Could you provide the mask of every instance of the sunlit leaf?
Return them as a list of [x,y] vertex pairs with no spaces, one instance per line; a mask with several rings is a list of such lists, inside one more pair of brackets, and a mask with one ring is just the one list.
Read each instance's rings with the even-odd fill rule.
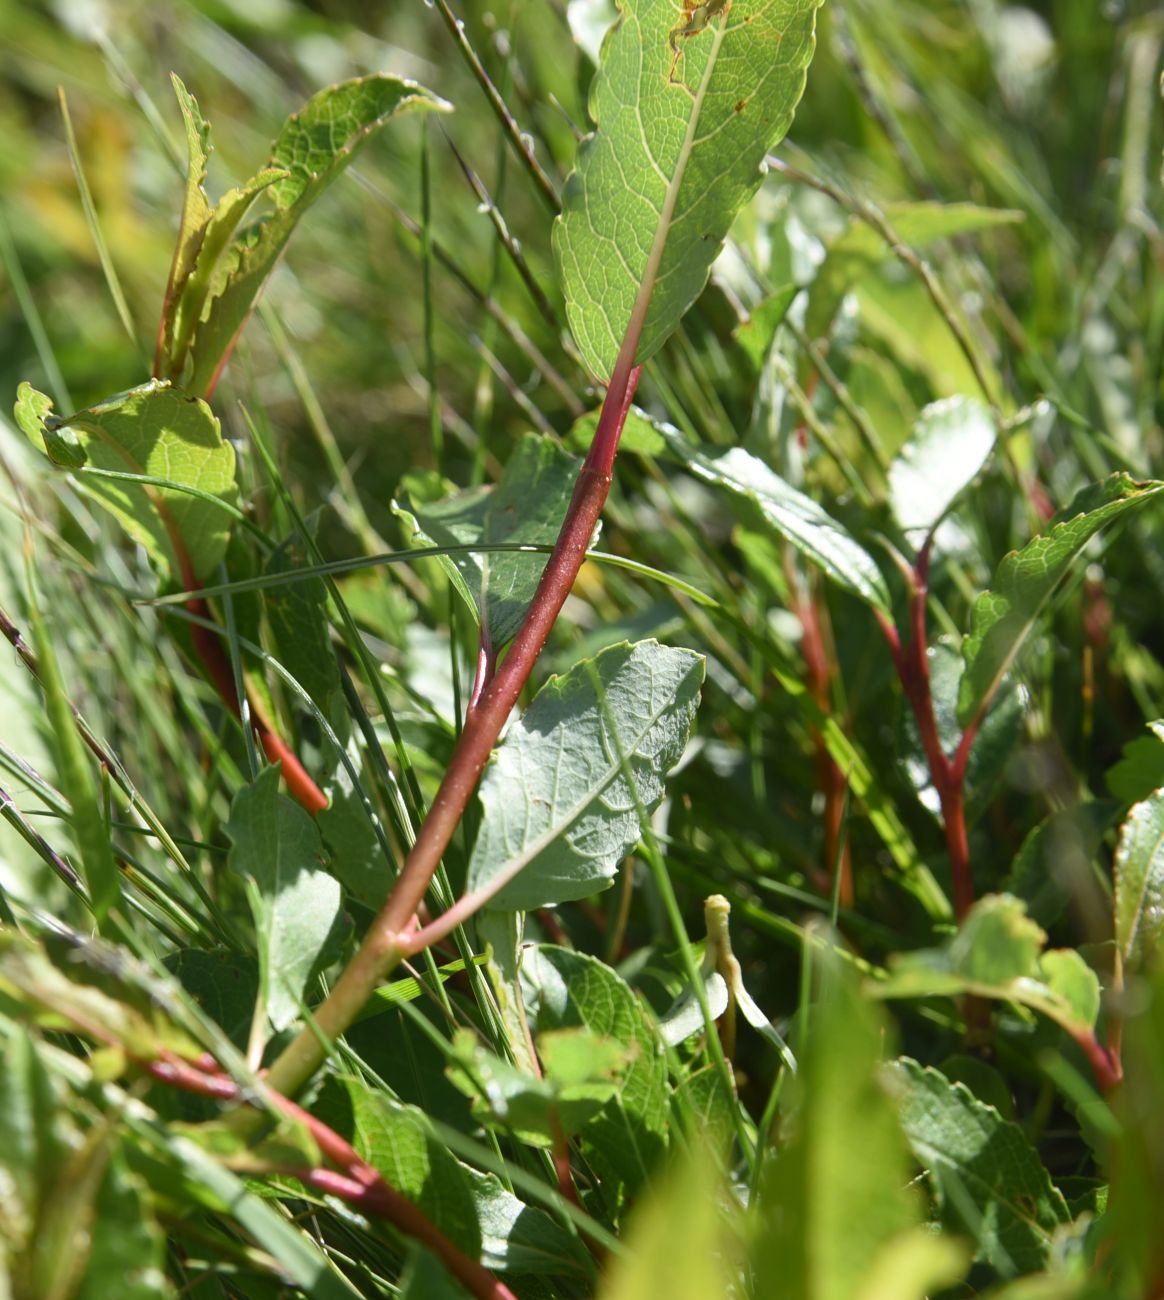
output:
[[755,504],[766,524],[841,587],[875,608],[888,613],[891,605],[885,582],[874,560],[858,542],[816,502],[786,482],[758,458],[738,446],[719,453],[704,453],[689,445],[680,435],[668,434],[667,446],[697,478]]
[[[662,798],[665,776],[683,754],[695,713],[704,671],[701,655],[648,642],[614,645],[545,684],[519,722],[510,729],[486,771],[481,787],[483,819],[469,867],[469,889],[478,891],[504,881],[488,905],[519,911],[583,897],[609,885],[624,856],[641,837],[639,803],[649,812]],[[623,770],[624,758],[634,782],[633,791]]]
[[759,186],[764,156],[788,129],[813,52],[816,0],[735,0],[682,8],[668,0],[623,0],[621,19],[603,45],[601,64],[592,86],[590,110],[598,129],[580,147],[576,168],[564,191],[562,215],[554,227],[554,246],[572,330],[588,365],[599,378],[609,378],[643,284],[651,296],[636,360],[643,362],[658,350],[703,288],[734,215]]
[[1164,929],[1164,790],[1159,790],[1132,808],[1121,829],[1114,862],[1115,890],[1115,938],[1125,963],[1134,968],[1143,966],[1154,955]]
[[[173,487],[88,475],[80,479],[85,491],[113,514],[134,540],[143,545],[158,568],[184,587],[194,586],[217,566],[225,553],[232,517],[214,501],[236,506],[235,453],[221,433],[219,422],[206,404],[162,382],[154,381],[67,417],[53,416],[45,398],[22,384],[17,418],[25,432],[52,458],[69,469],[89,468],[150,477],[172,483]],[[202,497],[180,490],[183,486],[198,490]]]

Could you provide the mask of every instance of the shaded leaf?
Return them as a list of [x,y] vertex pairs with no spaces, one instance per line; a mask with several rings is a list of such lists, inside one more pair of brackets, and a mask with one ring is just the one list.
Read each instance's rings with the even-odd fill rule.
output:
[[414,1242],[409,1245],[407,1261],[400,1282],[398,1294],[401,1300],[469,1300],[468,1292],[449,1273],[437,1257],[428,1250]]
[[943,1219],[952,1230],[968,1234],[975,1243],[977,1257],[1004,1273],[1037,1271],[1047,1262],[1055,1231],[1072,1219],[1065,1201],[1018,1125],[1002,1119],[995,1109],[975,1099],[962,1084],[952,1084],[939,1073],[904,1057],[891,1067],[891,1076],[898,1091],[898,1114],[915,1156],[928,1173]]
[[[683,754],[697,706],[704,669],[701,655],[647,641],[612,646],[545,684],[521,719],[511,728],[489,764],[480,788],[484,815],[469,867],[468,888],[475,891],[502,884],[487,905],[498,909],[523,910],[583,897],[609,885],[623,857],[640,840],[641,828],[636,799],[649,811],[662,799],[665,775]],[[636,786],[631,791],[619,755],[624,756]]]
[[1096,800],[1055,811],[1025,837],[1001,890],[1024,899],[1029,915],[1041,925],[1048,926],[1057,921],[1081,880],[1090,875],[1105,834],[1116,818],[1119,806],[1110,800]]
[[378,1092],[372,1092],[361,1080],[332,1076],[325,1082],[312,1112],[351,1142],[361,1157],[376,1168],[392,1187],[412,1202],[469,1256],[477,1259],[481,1250],[481,1234],[471,1186],[463,1167],[436,1137],[425,1114],[416,1107],[404,1105]]
[[985,463],[998,436],[989,411],[980,401],[956,396],[931,404],[922,410],[910,438],[891,464],[889,472],[890,505],[899,525],[908,534],[930,532]]
[[505,1188],[496,1175],[484,1173],[462,1166],[472,1188],[482,1236],[481,1262],[489,1269],[517,1275],[537,1276],[551,1274],[592,1278],[594,1260],[580,1241],[545,1211],[525,1204]]
[[667,435],[668,447],[696,477],[754,503],[766,524],[837,584],[876,609],[889,613],[891,604],[884,580],[871,555],[815,501],[798,491],[757,458],[739,447],[708,455],[694,449],[680,435]]
[[999,565],[989,590],[979,595],[972,612],[970,632],[962,646],[966,666],[959,696],[959,719],[967,725],[989,701],[1022,648],[1041,611],[1064,576],[1069,572],[1088,541],[1104,526],[1138,504],[1151,499],[1164,490],[1164,484],[1137,482],[1125,474],[1116,474],[1081,491],[1067,509],[1045,531],[1030,541],[1021,551],[1011,552]]
[[742,0],[682,10],[669,0],[622,0],[621,18],[603,45],[600,67],[591,87],[590,110],[598,129],[580,146],[575,169],[564,190],[562,215],[555,223],[553,240],[570,326],[588,365],[599,378],[609,378],[643,283],[651,297],[636,358],[640,364],[658,350],[702,289],[735,214],[759,186],[764,156],[789,127],[814,48],[815,0]]
[[1158,720],[1149,724],[1150,735],[1137,737],[1123,746],[1121,759],[1106,772],[1105,781],[1108,790],[1115,798],[1128,805],[1139,802],[1164,785],[1164,721]]
[[[417,491],[404,506],[396,505],[396,512],[410,530],[410,543],[419,546],[450,546],[506,544],[552,545],[556,540],[574,488],[580,463],[549,438],[529,434],[519,442],[495,488],[477,487],[442,500],[421,500]],[[549,556],[500,551],[442,556],[442,564],[480,621],[483,612],[491,646],[497,651],[516,635]],[[414,489],[422,489],[423,479],[413,478]]]
[[259,970],[255,958],[220,948],[208,950],[189,948],[167,955],[164,963],[206,1015],[220,1026],[226,1036],[240,1049],[245,1047],[260,986]]
[[605,1182],[604,1199],[612,1209],[637,1192],[667,1147],[668,1105],[667,1070],[660,1037],[630,989],[615,972],[596,959],[547,945],[525,950],[522,967],[523,996],[532,1027],[537,1033],[579,1026],[622,1045],[630,1054],[630,1062],[621,1089],[582,1130],[581,1143],[600,1178]]
[[[323,713],[329,716],[331,699],[340,688],[340,678],[326,618],[327,588],[322,578],[312,576],[264,590],[264,609],[277,656],[282,664],[308,693]],[[290,572],[302,565],[305,559],[294,541],[288,541],[274,550],[266,562],[264,573],[269,576]]]
[[278,791],[279,768],[267,767],[252,784],[236,794],[225,829],[232,842],[230,868],[253,882],[252,902],[267,1015],[276,1031],[285,1028],[298,1019],[308,979],[319,964],[339,917],[341,886],[324,868],[325,860],[318,828],[308,813]]
[[[992,796],[1021,736],[1026,697],[1018,688],[1000,690],[981,723],[966,764],[964,787],[967,823],[971,825],[990,807]],[[934,715],[942,748],[947,755],[954,754],[963,734],[956,711],[963,666],[962,653],[944,638],[935,642],[926,650]],[[936,817],[942,816],[940,798],[934,784],[913,711],[902,700],[899,748],[906,772],[918,792],[919,801]]]

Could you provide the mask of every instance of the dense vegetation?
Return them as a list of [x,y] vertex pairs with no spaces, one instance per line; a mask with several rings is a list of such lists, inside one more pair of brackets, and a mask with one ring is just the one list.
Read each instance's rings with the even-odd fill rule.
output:
[[1164,1295],[1164,265],[1161,98],[1164,17],[1147,2],[963,0],[621,0],[537,0],[391,5],[214,2],[38,6],[0,0],[0,392],[0,628],[12,649],[0,663],[0,1298],[311,1297],[890,1300],[943,1296],[1144,1300]]

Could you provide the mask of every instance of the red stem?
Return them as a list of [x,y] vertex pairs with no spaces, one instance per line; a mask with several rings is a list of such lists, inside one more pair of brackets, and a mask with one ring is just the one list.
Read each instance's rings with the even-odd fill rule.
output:
[[910,597],[911,639],[903,649],[897,630],[886,618],[879,616],[879,622],[886,636],[904,692],[914,714],[933,783],[938,794],[952,875],[955,915],[961,923],[976,900],[970,863],[965,807],[965,773],[969,754],[978,725],[977,719],[963,732],[953,759],[946,755],[941,744],[934,708],[929,669],[926,619],[930,542],[928,538],[917,559],[912,576],[913,585]]
[[[367,1214],[389,1221],[402,1233],[422,1243],[440,1258],[450,1273],[478,1300],[516,1300],[511,1290],[453,1243],[419,1208],[393,1188],[342,1136],[284,1095],[269,1089],[266,1098],[277,1108],[306,1127],[322,1154],[340,1169],[340,1173],[320,1167],[286,1171],[306,1185],[346,1201]],[[242,1090],[211,1060],[209,1070],[203,1070],[204,1059],[195,1064],[172,1056],[162,1060],[140,1063],[156,1079],[171,1086],[228,1102],[242,1100]]]
[[[852,907],[854,896],[850,848],[847,841],[841,846],[840,839],[847,781],[844,773],[829,753],[822,734],[815,726],[812,731],[819,782],[825,797],[824,822],[824,857],[829,876],[833,877],[839,868],[838,902],[844,907]],[[810,692],[817,705],[825,715],[831,711],[831,682],[835,669],[825,632],[826,612],[818,590],[798,601],[798,613],[803,631],[801,647]]]
[[[290,794],[313,816],[327,807],[329,801],[304,768],[294,753],[252,702],[251,707],[253,729],[268,759],[281,764],[281,772]],[[241,712],[232,665],[223,647],[220,634],[197,620],[191,624],[192,642],[209,679],[223,701],[235,716],[241,719]],[[195,597],[187,602],[186,608],[196,619],[214,622],[205,598]]]
[[519,631],[505,659],[478,698],[455,747],[440,786],[387,901],[368,930],[361,945],[324,1002],[315,1011],[315,1021],[290,1044],[271,1067],[271,1083],[283,1093],[294,1093],[325,1057],[322,1042],[336,1039],[349,1025],[382,977],[409,951],[417,951],[446,933],[482,904],[478,894],[467,895],[418,934],[407,934],[436,870],[472,796],[502,728],[513,709],[581,567],[610,489],[615,454],[641,369],[620,358],[604,402],[591,448],[581,469],[560,533]]

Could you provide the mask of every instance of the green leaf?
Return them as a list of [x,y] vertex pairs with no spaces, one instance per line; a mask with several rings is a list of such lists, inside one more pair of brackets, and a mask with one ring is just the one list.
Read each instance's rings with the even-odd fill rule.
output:
[[920,1206],[908,1189],[908,1155],[884,1081],[881,1064],[886,1026],[875,1005],[864,999],[851,974],[835,959],[828,962],[822,995],[811,1007],[811,1031],[802,1051],[796,1085],[799,1107],[789,1122],[791,1133],[779,1150],[768,1155],[759,1206],[760,1233],[753,1249],[757,1296],[803,1296],[821,1300],[850,1300],[887,1243],[920,1222]]
[[260,976],[257,962],[252,956],[236,953],[224,948],[206,949],[190,948],[169,954],[164,960],[167,967],[203,1012],[221,1028],[226,1036],[240,1049],[245,1048],[260,987]]
[[246,1184],[191,1140],[156,1124],[138,1123],[137,1134],[161,1148],[159,1155],[177,1168],[183,1178],[183,1190],[204,1207],[237,1223],[276,1264],[280,1274],[303,1291],[308,1300],[348,1300],[360,1294],[342,1277],[309,1233],[299,1230],[281,1210],[249,1189]]
[[526,1143],[550,1147],[558,1136],[573,1137],[614,1097],[627,1066],[627,1050],[620,1044],[577,1027],[539,1034],[536,1045],[545,1071],[540,1078],[490,1053],[471,1030],[459,1030],[453,1040],[453,1063],[447,1072],[454,1085],[471,1099],[475,1117],[511,1131]]
[[735,214],[759,187],[763,158],[788,129],[814,49],[815,0],[712,0],[698,7],[679,8],[672,0],[621,0],[621,19],[603,44],[601,64],[592,84],[590,110],[598,129],[580,146],[575,170],[564,189],[562,214],[554,226],[553,244],[572,331],[588,365],[599,378],[609,378],[642,289],[650,298],[635,360],[641,364],[657,351],[701,292]]
[[93,1205],[93,1231],[88,1234],[88,1260],[83,1279],[74,1294],[75,1300],[106,1300],[113,1294],[120,1300],[163,1300],[176,1294],[165,1276],[166,1239],[149,1209],[142,1183],[128,1168],[121,1150],[115,1148],[111,1153]]
[[[584,897],[610,884],[624,856],[640,839],[641,827],[636,798],[649,811],[662,799],[665,774],[678,762],[686,745],[697,706],[704,668],[701,655],[647,641],[612,646],[545,683],[522,718],[511,727],[487,768],[481,787],[483,818],[469,867],[468,890],[478,891],[501,885],[487,906],[519,911]],[[624,755],[635,782],[630,789],[619,755]]]
[[[16,1255],[34,1242],[42,1207],[52,1183],[68,1153],[71,1134],[67,1128],[54,1082],[45,1068],[32,1036],[19,1029],[6,1034],[0,1078],[0,1148],[3,1152],[4,1177],[0,1177],[0,1221],[6,1226],[2,1245]],[[0,1250],[0,1266],[5,1256]],[[5,992],[0,982],[0,997]]]
[[71,806],[71,823],[93,914],[100,932],[109,934],[115,927],[111,913],[121,904],[121,880],[113,854],[108,828],[99,803],[97,784],[92,768],[92,757],[82,743],[71,703],[65,690],[54,641],[39,607],[34,586],[30,583],[29,616],[40,678],[43,685],[52,751],[61,788]]
[[[475,488],[438,501],[413,499],[394,509],[410,531],[409,542],[415,546],[453,546],[503,544],[552,545],[556,540],[577,479],[579,462],[546,436],[526,435],[514,450],[498,484],[492,488]],[[546,553],[484,552],[443,556],[441,562],[470,606],[484,621],[492,649],[499,650],[517,633],[547,562]],[[423,490],[421,479],[412,479],[415,488]]]
[[[32,441],[65,468],[86,468],[152,477],[174,486],[138,485],[130,481],[83,474],[80,479],[82,488],[114,515],[134,540],[145,547],[156,567],[186,588],[207,576],[225,556],[231,516],[214,499],[234,508],[237,502],[234,449],[222,437],[219,422],[206,404],[162,382],[152,381],[66,418],[52,416],[47,399],[22,384],[16,419]],[[199,497],[181,489],[185,487],[199,491]]]
[[415,1243],[410,1243],[407,1262],[400,1280],[398,1295],[401,1300],[469,1300],[468,1294],[460,1284],[452,1278],[438,1258],[428,1250]]
[[951,1084],[943,1075],[904,1057],[890,1069],[898,1091],[898,1114],[917,1161],[926,1169],[945,1223],[951,1230],[968,1234],[976,1244],[976,1257],[1004,1274],[1037,1271],[1047,1262],[1057,1228],[1072,1221],[1068,1207],[1018,1125],[1002,1119],[994,1108],[977,1100],[962,1084]]
[[[628,412],[619,442],[620,453],[627,452],[657,457],[664,449],[665,443],[653,420],[637,407],[632,406]],[[582,416],[574,422],[565,439],[566,443],[572,450],[582,453],[588,452],[596,432],[601,412],[599,408]]]
[[1026,836],[1002,886],[1003,891],[1024,899],[1029,915],[1042,926],[1049,926],[1057,921],[1082,880],[1090,875],[1105,834],[1116,818],[1119,806],[1109,800],[1095,800],[1058,810],[1045,819]]
[[766,298],[752,310],[747,320],[741,324],[735,332],[735,338],[757,372],[761,370],[774,341],[777,330],[782,323],[800,290],[800,285],[789,284]]
[[1133,970],[1143,968],[1152,958],[1164,933],[1164,790],[1158,790],[1131,809],[1121,829],[1114,861],[1115,896],[1114,901],[1115,939],[1125,963]]
[[524,950],[522,967],[523,997],[532,1028],[538,1033],[582,1026],[600,1037],[612,1039],[628,1050],[630,1063],[620,1090],[584,1127],[580,1136],[583,1149],[603,1184],[604,1200],[613,1211],[642,1186],[667,1148],[669,1107],[666,1063],[659,1034],[628,985],[613,971],[595,958],[547,945]]
[[168,356],[174,309],[197,262],[211,208],[205,188],[210,147],[210,129],[196,101],[177,74],[172,72],[171,81],[183,116],[188,156],[185,194],[176,243],[163,303],[162,328],[157,359],[159,364]]
[[1132,508],[1158,495],[1164,488],[1164,483],[1140,483],[1125,474],[1118,474],[1082,490],[1067,509],[1041,534],[1030,541],[1021,551],[1011,552],[999,565],[990,590],[980,594],[973,608],[970,632],[962,645],[966,667],[959,697],[959,719],[968,725],[989,701],[1030,634],[1042,610],[1089,541],[1100,529]]
[[922,410],[909,440],[895,458],[889,470],[890,504],[898,523],[907,534],[930,532],[981,468],[992,449],[997,435],[989,410],[979,401],[955,396],[929,405]]
[[181,988],[124,952],[101,941],[52,935],[36,939],[12,930],[0,930],[0,1005],[11,1016],[51,1030],[79,1033],[96,1043],[118,1046],[140,1061],[154,1060],[163,1049],[188,1059],[200,1055],[202,1044],[184,1024]]
[[1021,900],[1005,894],[983,896],[969,912],[957,933],[945,947],[899,954],[892,959],[888,978],[869,987],[878,996],[886,998],[966,994],[1015,1002],[1043,1013],[1076,1037],[1092,1033],[1099,1010],[1100,990],[1097,976],[1074,950],[1043,951],[1047,934],[1028,916]]
[[[311,576],[264,591],[264,609],[277,657],[281,663],[304,688],[325,715],[330,715],[332,697],[340,688],[340,678],[326,616],[327,588],[322,578]],[[271,576],[293,571],[306,561],[301,549],[293,539],[280,545],[267,560],[265,574]]]
[[[972,825],[988,810],[999,781],[1022,735],[1025,694],[1014,687],[998,692],[981,724],[967,760],[964,787],[967,823]],[[962,652],[945,639],[933,642],[927,652],[935,720],[944,753],[953,755],[963,734],[957,714],[958,691],[963,672]],[[919,801],[937,818],[941,815],[940,797],[935,787],[914,714],[902,701],[898,747],[908,776],[918,792]]]
[[[304,213],[353,160],[372,135],[399,113],[407,110],[446,111],[451,106],[413,82],[378,74],[334,85],[312,97],[299,112],[288,119],[274,144],[269,162],[260,177],[276,170],[281,176],[270,179],[269,190],[277,209],[264,223],[250,229],[223,254],[212,289],[191,339],[192,372],[186,386],[199,395],[212,388],[222,365],[290,235]],[[185,357],[174,357],[174,365],[184,365]]]
[[733,1271],[725,1257],[725,1235],[719,1211],[721,1177],[713,1159],[698,1147],[694,1153],[682,1159],[635,1209],[629,1225],[626,1253],[615,1257],[605,1275],[597,1300],[652,1300],[662,1296],[670,1300],[725,1300],[736,1293],[731,1281]]
[[[811,286],[806,329],[813,338],[822,338],[827,335],[845,293],[871,270],[893,255],[893,251],[878,232],[866,222],[854,218],[842,235],[831,244]],[[894,232],[905,244],[919,247],[936,240],[1024,220],[1024,214],[1018,211],[986,208],[967,203],[942,204],[925,201],[887,205],[883,211]]]
[[470,1183],[463,1167],[436,1137],[425,1114],[415,1107],[402,1104],[368,1088],[360,1079],[333,1076],[326,1081],[312,1112],[350,1141],[362,1158],[375,1167],[392,1187],[413,1203],[472,1259],[480,1257],[481,1232]]
[[593,1259],[577,1237],[567,1231],[545,1211],[525,1204],[505,1188],[497,1176],[461,1166],[472,1188],[482,1237],[481,1262],[489,1270],[529,1276],[562,1275],[593,1279]]
[[1121,759],[1105,773],[1105,783],[1109,791],[1115,798],[1128,805],[1139,802],[1164,785],[1164,720],[1158,720],[1148,724],[1151,735],[1137,737],[1123,746]]
[[251,786],[241,789],[235,797],[225,829],[233,845],[230,855],[230,868],[253,882],[252,902],[267,1015],[276,1031],[286,1028],[299,1017],[308,980],[320,962],[340,916],[341,886],[327,871],[318,828],[307,812],[279,792],[279,768],[267,767]]
[[738,446],[712,455],[695,450],[677,433],[665,433],[669,449],[699,479],[755,504],[765,523],[833,581],[874,608],[889,614],[891,606],[887,588],[877,565],[867,551],[817,503],[794,488],[759,459]]

